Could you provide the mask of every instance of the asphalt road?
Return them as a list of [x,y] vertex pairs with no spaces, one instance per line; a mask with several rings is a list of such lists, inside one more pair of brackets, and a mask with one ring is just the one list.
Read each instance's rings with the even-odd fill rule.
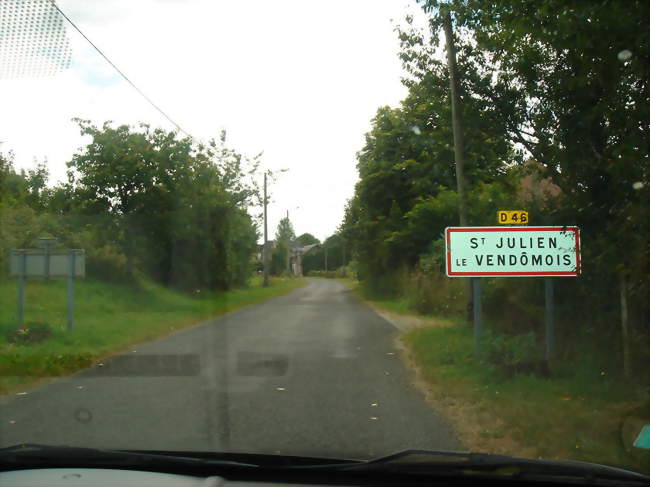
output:
[[395,327],[355,300],[341,283],[314,279],[306,286],[288,294],[137,347],[98,366],[32,389],[25,395],[14,395],[0,399],[0,447],[26,442],[46,444],[135,449],[239,451],[359,458],[381,455],[408,448],[455,449],[459,447],[446,423],[431,410],[420,393],[411,385],[412,375],[405,369],[394,346]]

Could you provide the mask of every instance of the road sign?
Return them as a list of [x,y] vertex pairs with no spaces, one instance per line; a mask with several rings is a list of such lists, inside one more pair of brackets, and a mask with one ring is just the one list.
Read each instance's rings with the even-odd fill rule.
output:
[[[51,249],[47,250],[41,249],[19,249],[10,251],[10,276],[31,279],[47,278],[52,279],[64,279],[70,277],[78,278],[85,277],[85,252],[81,249]],[[74,268],[74,275],[71,275],[70,260],[70,254],[75,253]]]
[[577,276],[580,272],[580,240],[578,227],[447,227],[446,232],[446,268],[448,277],[486,277],[490,276],[513,277],[538,276]]
[[528,211],[513,210],[515,211],[498,211],[497,218],[498,223],[501,224],[513,225],[514,224],[529,224]]

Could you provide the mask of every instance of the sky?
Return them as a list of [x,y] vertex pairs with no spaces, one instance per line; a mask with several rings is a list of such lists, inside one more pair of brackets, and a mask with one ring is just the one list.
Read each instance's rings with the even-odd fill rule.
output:
[[[407,93],[400,80],[404,74],[398,57],[399,42],[393,28],[409,14],[424,23],[423,13],[413,0],[246,0],[59,0],[57,4],[83,32],[145,93],[179,125],[198,140],[206,140],[226,129],[228,146],[251,156],[262,152],[262,169],[284,170],[270,186],[269,229],[271,239],[279,219],[288,213],[297,234],[308,232],[321,239],[333,233],[342,220],[345,203],[352,195],[357,176],[356,158],[377,108],[384,105],[396,106]],[[115,72],[77,32],[67,26],[72,55],[70,68],[45,78],[0,79],[0,152],[14,151],[16,167],[28,169],[46,158],[53,183],[65,179],[66,162],[88,141],[81,137],[72,117],[80,117],[100,124],[107,120],[130,124],[142,122],[172,130],[173,126]]]

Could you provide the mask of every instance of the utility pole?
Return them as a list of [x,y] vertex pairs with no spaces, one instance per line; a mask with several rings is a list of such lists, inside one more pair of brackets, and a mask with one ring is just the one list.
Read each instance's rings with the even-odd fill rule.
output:
[[[459,200],[459,220],[460,226],[467,226],[468,222],[467,213],[467,207],[466,184],[464,172],[465,165],[464,154],[464,143],[462,129],[462,115],[460,107],[460,100],[458,91],[459,87],[456,59],[456,51],[453,34],[451,16],[447,7],[442,11],[443,21],[443,28],[445,33],[447,56],[448,69],[449,73],[452,116],[452,125],[454,144],[454,153],[456,173],[457,189]],[[466,280],[466,285],[467,311],[468,321],[472,321],[473,311],[473,291],[479,283],[473,282],[475,278]]]
[[[286,261],[286,270],[287,274],[291,274],[290,258],[291,252],[291,243],[288,239],[286,243],[287,248]],[[289,222],[289,210],[287,210],[286,215],[286,219],[288,225]]]
[[327,246],[324,246],[324,254],[325,260],[324,258],[325,270],[327,273],[328,269],[328,255]]
[[269,283],[268,255],[268,238],[267,215],[267,171],[264,174],[264,188],[263,192],[264,202],[264,242],[262,256],[263,254],[263,286],[267,287]]

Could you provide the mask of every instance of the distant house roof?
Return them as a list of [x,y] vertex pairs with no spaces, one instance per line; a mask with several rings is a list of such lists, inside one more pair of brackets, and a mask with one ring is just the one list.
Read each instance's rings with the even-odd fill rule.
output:
[[300,254],[303,255],[310,251],[311,250],[317,247],[320,247],[320,244],[309,244],[311,245],[301,246],[295,246],[291,248],[292,252],[296,254]]

